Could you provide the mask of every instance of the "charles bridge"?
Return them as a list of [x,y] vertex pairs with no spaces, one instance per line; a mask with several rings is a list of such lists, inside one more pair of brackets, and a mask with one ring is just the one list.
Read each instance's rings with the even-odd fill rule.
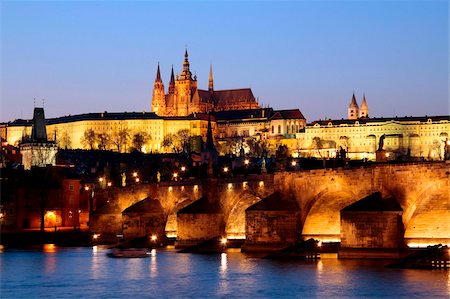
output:
[[[136,185],[97,192],[94,200],[108,203],[95,211],[91,227],[94,232],[104,234],[123,234],[126,238],[154,234],[176,237],[178,245],[182,247],[218,236],[226,236],[230,239],[247,238],[246,243],[261,244],[290,243],[301,238],[313,238],[326,242],[340,242],[344,238],[348,239],[348,231],[343,231],[342,227],[350,228],[351,232],[362,246],[395,247],[398,240],[390,240],[398,234],[402,245],[450,243],[450,163],[435,163],[385,164],[376,164],[358,168],[325,169],[269,174],[215,178],[203,180],[188,180]],[[363,209],[359,215],[366,217],[362,226],[356,222],[346,226],[341,210],[376,192],[380,192],[382,198],[393,198],[402,209],[372,211]],[[399,217],[399,223],[390,220],[382,213],[393,213]],[[382,235],[387,229],[391,234]],[[374,239],[386,239],[379,242]]]

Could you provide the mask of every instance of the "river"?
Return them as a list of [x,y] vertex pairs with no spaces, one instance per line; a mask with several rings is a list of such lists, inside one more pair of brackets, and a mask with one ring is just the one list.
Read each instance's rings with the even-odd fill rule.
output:
[[335,258],[329,258],[314,262],[288,261],[277,261],[251,257],[231,249],[227,253],[207,255],[178,253],[170,249],[153,250],[147,259],[114,259],[106,256],[107,250],[101,247],[87,248],[61,248],[47,244],[44,248],[29,250],[4,249],[0,254],[0,298],[175,298],[333,298],[450,298],[450,271],[438,270],[420,270],[388,269],[383,267],[384,261],[372,260],[339,260]]

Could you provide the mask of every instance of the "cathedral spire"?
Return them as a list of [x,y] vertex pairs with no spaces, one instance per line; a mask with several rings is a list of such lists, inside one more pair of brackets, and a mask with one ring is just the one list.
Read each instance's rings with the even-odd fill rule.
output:
[[211,92],[215,91],[214,90],[213,75],[212,68],[212,64],[210,64],[210,70],[209,79],[209,83],[208,90]]
[[174,74],[173,65],[172,65],[170,81],[169,86],[169,94],[174,94],[175,92],[175,83]]
[[212,130],[211,119],[211,113],[208,113],[208,121],[207,132],[206,147],[206,151],[211,153],[215,153],[216,151],[216,149],[214,145]]
[[157,72],[155,82],[162,82],[160,72],[160,68],[159,63],[158,61]]
[[362,118],[367,118],[368,116],[369,111],[365,95],[364,93],[363,98],[363,99],[359,113],[359,117]]
[[348,119],[357,119],[359,116],[359,109],[354,92],[352,98],[352,99],[350,104],[348,108]]
[[185,57],[183,64],[183,69],[180,76],[181,80],[187,80],[191,79],[192,75],[189,68],[188,53],[186,48],[184,55]]

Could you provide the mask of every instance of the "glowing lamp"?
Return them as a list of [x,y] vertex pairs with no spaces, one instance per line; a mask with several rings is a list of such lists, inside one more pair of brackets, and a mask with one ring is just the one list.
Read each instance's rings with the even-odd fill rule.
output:
[[225,173],[228,172],[229,168],[228,170],[228,167],[224,167],[223,170]]
[[152,235],[151,238],[152,241],[156,241],[157,240],[157,236],[156,235]]
[[221,241],[222,244],[225,245],[226,245],[227,241],[227,238],[222,238]]

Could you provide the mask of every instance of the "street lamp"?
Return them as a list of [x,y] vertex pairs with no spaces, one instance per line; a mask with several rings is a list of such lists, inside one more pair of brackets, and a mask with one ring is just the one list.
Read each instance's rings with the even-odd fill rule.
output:
[[138,173],[137,172],[133,172],[133,177],[137,177]]
[[226,174],[227,173],[229,169],[227,168],[229,167],[224,167],[223,170]]
[[182,172],[186,171],[186,167],[184,166],[182,166],[181,169],[181,171],[184,171]]
[[245,159],[244,162],[245,165],[248,165],[249,164],[249,160],[247,159]]

